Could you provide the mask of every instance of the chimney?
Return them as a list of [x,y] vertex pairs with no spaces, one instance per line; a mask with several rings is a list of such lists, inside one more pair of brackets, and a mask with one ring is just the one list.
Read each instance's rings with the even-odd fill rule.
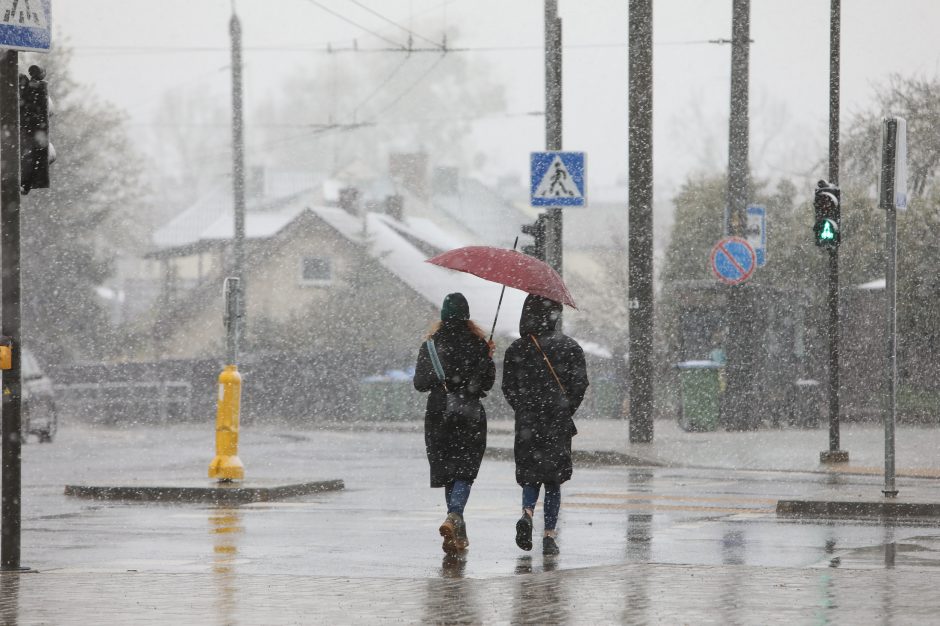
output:
[[428,198],[428,155],[422,151],[414,153],[392,153],[389,157],[389,171],[390,177],[420,198]]
[[397,221],[401,222],[403,218],[403,204],[404,200],[401,195],[396,194],[386,196],[385,201],[385,213]]
[[359,190],[354,187],[345,187],[340,189],[339,194],[339,207],[352,215],[357,216],[359,215]]

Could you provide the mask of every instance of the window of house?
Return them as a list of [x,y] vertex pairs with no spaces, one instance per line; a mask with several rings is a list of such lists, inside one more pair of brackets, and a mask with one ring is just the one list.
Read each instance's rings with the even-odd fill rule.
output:
[[303,257],[301,264],[301,271],[300,282],[302,285],[323,286],[328,285],[332,283],[332,268],[331,259],[327,257]]

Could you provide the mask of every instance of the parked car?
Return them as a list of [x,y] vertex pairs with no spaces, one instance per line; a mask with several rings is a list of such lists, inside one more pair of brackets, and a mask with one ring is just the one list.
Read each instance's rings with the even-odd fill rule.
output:
[[34,355],[28,350],[24,348],[22,356],[23,406],[23,433],[27,436],[34,433],[38,438],[39,442],[46,443],[52,442],[56,434],[58,421],[52,380],[44,373]]

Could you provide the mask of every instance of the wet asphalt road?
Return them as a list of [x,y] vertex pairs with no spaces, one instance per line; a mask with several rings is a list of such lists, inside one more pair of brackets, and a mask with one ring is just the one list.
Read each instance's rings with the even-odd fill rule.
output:
[[[54,444],[24,446],[23,564],[40,571],[12,583],[6,574],[0,608],[7,623],[68,623],[104,609],[102,623],[124,623],[121,616],[170,623],[244,623],[430,622],[636,622],[725,623],[867,621],[866,616],[902,623],[919,615],[928,622],[939,613],[932,589],[940,579],[940,519],[887,525],[874,521],[779,519],[773,510],[777,499],[804,495],[824,484],[848,491],[877,489],[878,479],[794,473],[623,467],[578,468],[564,488],[559,557],[520,552],[513,540],[520,496],[510,462],[486,459],[466,513],[472,547],[463,559],[444,559],[436,529],[445,514],[442,490],[428,490],[421,432],[384,432],[345,430],[301,431],[286,427],[256,427],[244,430],[240,452],[249,479],[316,480],[343,478],[346,490],[276,503],[259,503],[234,508],[85,501],[62,495],[64,484],[176,484],[201,480],[213,452],[212,430],[187,426],[169,430],[64,428]],[[305,593],[292,597],[290,587]]]

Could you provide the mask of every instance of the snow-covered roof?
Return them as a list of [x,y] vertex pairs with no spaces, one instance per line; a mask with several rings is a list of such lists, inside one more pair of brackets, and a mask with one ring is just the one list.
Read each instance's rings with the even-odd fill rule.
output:
[[[306,209],[303,204],[297,203],[276,211],[264,212],[246,212],[245,219],[245,239],[256,239],[272,237],[289,224]],[[223,215],[201,233],[200,240],[231,240],[234,236],[234,221],[231,215]]]
[[477,238],[468,244],[503,246],[511,247],[514,238],[521,233],[520,226],[529,221],[527,216],[490,188],[477,180],[462,178],[459,182],[457,193],[449,194],[439,193],[432,197],[432,204],[473,233]]
[[[153,242],[157,250],[183,248],[197,244],[200,240],[221,238],[217,236],[205,237],[207,231],[218,232],[221,224],[227,221],[231,224],[228,237],[232,236],[234,229],[234,196],[231,183],[219,183],[154,233]],[[255,220],[254,215],[277,212],[287,208],[296,207],[312,201],[322,193],[322,188],[309,175],[292,172],[265,173],[262,187],[254,197],[250,193],[246,200],[246,237],[250,222],[261,224],[265,220]]]
[[[429,257],[406,239],[398,230],[403,225],[380,213],[367,213],[364,234],[362,220],[340,209],[315,205],[311,211],[349,240],[359,243],[367,242],[370,255],[382,265],[429,302],[435,305],[441,303],[448,293],[459,291],[468,298],[472,318],[487,330],[491,329],[502,286],[465,273],[445,269],[425,262]],[[517,335],[519,318],[526,293],[508,287],[505,292],[496,327],[497,333],[504,335]],[[404,226],[427,236],[431,245],[444,250],[460,247],[463,243],[424,220],[410,220]]]

